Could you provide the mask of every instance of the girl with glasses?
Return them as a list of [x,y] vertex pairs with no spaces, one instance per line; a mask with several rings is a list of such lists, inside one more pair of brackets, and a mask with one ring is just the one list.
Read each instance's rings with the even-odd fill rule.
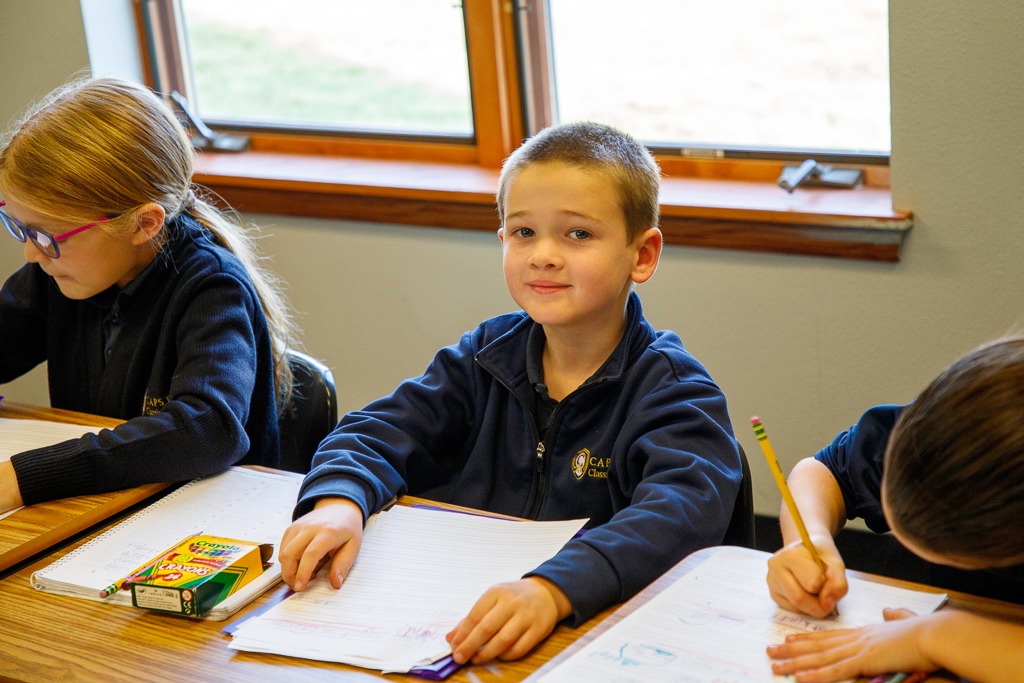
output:
[[0,151],[0,219],[28,262],[8,278],[0,291],[0,385],[46,361],[51,406],[127,420],[120,427],[17,455],[0,465],[0,511],[56,498],[115,490],[151,482],[179,481],[212,474],[238,463],[275,465],[278,454],[277,415],[290,398],[291,378],[285,354],[296,338],[289,310],[274,277],[262,267],[251,234],[202,198],[192,183],[193,150],[188,135],[169,108],[147,88],[120,79],[88,79],[57,90],[25,115]]

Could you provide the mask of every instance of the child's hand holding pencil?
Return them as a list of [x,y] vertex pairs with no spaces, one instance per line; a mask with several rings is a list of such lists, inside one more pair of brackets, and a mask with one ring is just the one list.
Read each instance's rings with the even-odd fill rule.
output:
[[779,489],[793,524],[800,536],[800,540],[789,544],[769,559],[768,584],[773,600],[783,608],[821,618],[837,613],[837,603],[846,594],[848,587],[845,575],[845,565],[830,534],[809,533],[759,418],[755,416],[751,419],[754,430]]

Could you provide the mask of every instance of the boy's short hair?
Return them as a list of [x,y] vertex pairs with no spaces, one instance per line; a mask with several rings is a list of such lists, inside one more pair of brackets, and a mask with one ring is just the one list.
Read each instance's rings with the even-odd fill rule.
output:
[[1024,533],[1020,524],[1024,516],[1024,337],[1011,337],[988,343],[963,356],[940,374],[901,415],[890,437],[883,468],[883,493],[890,525],[923,548],[952,558],[968,558],[993,567],[1024,562]]
[[531,164],[549,162],[558,162],[584,169],[592,169],[604,172],[618,189],[627,229],[627,242],[631,243],[647,229],[658,226],[660,208],[659,203],[660,169],[651,152],[629,134],[607,125],[591,122],[576,122],[545,128],[529,139],[506,159],[501,170],[496,198],[500,224],[504,226],[506,215],[505,201],[511,180],[519,170]]

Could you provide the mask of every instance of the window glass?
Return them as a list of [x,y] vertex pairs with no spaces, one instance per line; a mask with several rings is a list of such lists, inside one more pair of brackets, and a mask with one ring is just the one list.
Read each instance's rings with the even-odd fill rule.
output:
[[629,0],[546,0],[552,92],[548,99],[554,121],[594,119],[622,127],[655,147],[733,149],[835,150],[844,153],[890,153],[887,0],[789,0],[780,3],[761,0]]
[[474,134],[463,14],[460,4],[449,0],[281,0],[181,0],[183,30],[191,66],[189,70],[191,102],[201,117],[210,121],[251,125],[470,137]]

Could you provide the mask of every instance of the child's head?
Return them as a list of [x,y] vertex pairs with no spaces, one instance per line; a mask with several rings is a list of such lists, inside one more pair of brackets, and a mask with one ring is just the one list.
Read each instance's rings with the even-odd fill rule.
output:
[[618,199],[625,217],[627,229],[626,241],[630,243],[650,228],[658,226],[660,170],[649,150],[628,134],[606,125],[589,122],[565,124],[544,129],[529,139],[506,159],[501,170],[497,194],[497,206],[500,223],[504,226],[507,216],[507,202],[509,185],[520,170],[532,164],[556,162],[584,170],[605,174],[619,193]]
[[[190,215],[208,230],[214,241],[235,254],[249,273],[267,319],[274,347],[276,380],[280,399],[285,403],[291,395],[291,374],[285,351],[296,344],[294,324],[276,278],[262,265],[253,238],[244,227],[206,201],[192,183],[194,153],[189,136],[170,108],[147,87],[113,77],[81,80],[56,90],[30,110],[10,135],[0,155],[0,197],[42,230],[96,223],[89,231],[76,234],[60,245],[60,258],[46,266],[67,296],[83,299],[113,284],[122,286],[156,255],[168,240],[167,227],[178,215]],[[47,260],[26,244],[26,255],[37,262]],[[94,274],[123,272],[125,277],[100,280]],[[106,242],[97,238],[101,231],[110,237]],[[79,286],[72,290],[71,281],[77,279]]]
[[890,437],[885,459],[882,492],[884,510],[894,532],[928,559],[968,568],[1004,566],[1024,562],[1024,533],[1020,524],[1024,517],[1024,337],[1011,337],[987,344],[962,357],[938,376],[902,414]]
[[181,212],[189,198],[193,154],[189,138],[170,110],[148,88],[123,80],[105,78],[80,81],[57,90],[28,112],[0,154],[0,194],[36,215],[57,222],[87,223],[103,216],[112,219],[94,229],[113,233],[134,232],[140,207],[156,203],[170,218]]

